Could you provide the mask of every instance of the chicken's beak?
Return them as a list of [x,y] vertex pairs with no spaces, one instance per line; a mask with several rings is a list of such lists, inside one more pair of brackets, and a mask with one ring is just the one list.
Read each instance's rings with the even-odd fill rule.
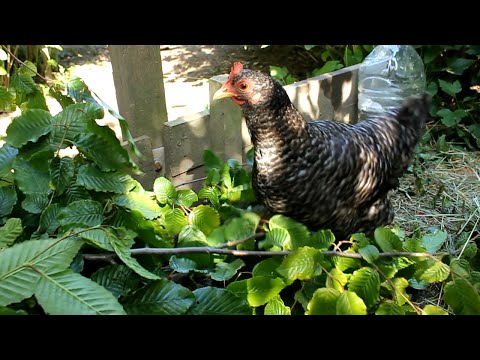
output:
[[215,92],[213,96],[213,100],[217,100],[236,96],[236,94],[228,90],[228,88],[224,86],[223,85],[220,89]]

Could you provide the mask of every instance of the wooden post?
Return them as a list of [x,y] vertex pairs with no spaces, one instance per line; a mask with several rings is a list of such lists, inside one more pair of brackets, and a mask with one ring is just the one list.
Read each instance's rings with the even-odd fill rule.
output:
[[160,49],[160,45],[109,45],[109,50],[119,112],[129,123],[129,128],[134,138],[147,135],[151,138],[153,148],[163,147],[163,131],[164,123],[168,121],[165,97]]

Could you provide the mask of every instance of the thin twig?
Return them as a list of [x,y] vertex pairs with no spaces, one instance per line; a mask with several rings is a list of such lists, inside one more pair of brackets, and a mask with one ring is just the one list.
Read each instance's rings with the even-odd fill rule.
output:
[[[157,255],[203,253],[207,253],[222,254],[238,256],[283,256],[291,254],[293,251],[267,251],[239,250],[227,249],[216,247],[185,247],[181,248],[139,248],[131,249],[131,255],[142,255],[153,254]],[[448,253],[432,253],[404,252],[384,252],[379,254],[379,257],[406,256],[415,257],[430,257],[444,255]],[[362,259],[362,255],[358,253],[351,253],[335,251],[322,251],[321,253],[325,256],[335,256]],[[108,254],[85,254],[84,257],[91,260],[104,259],[115,254],[106,253]],[[244,238],[242,241],[246,241]]]
[[31,68],[24,62],[17,57],[4,45],[1,46],[15,59],[15,60],[28,69],[33,72],[38,76],[45,82],[48,87],[52,88],[51,85],[48,84],[48,80],[33,69]]
[[175,187],[179,187],[185,185],[186,185],[197,182],[205,180],[208,177],[204,177],[190,181],[186,182],[176,185],[175,186]]

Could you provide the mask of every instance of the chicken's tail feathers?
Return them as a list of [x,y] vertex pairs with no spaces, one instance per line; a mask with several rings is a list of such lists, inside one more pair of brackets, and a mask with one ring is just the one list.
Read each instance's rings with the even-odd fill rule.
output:
[[406,99],[403,105],[399,110],[397,114],[397,119],[404,125],[413,128],[417,130],[417,132],[421,132],[429,115],[429,111],[431,104],[431,97],[427,94],[421,94],[419,95],[411,96]]

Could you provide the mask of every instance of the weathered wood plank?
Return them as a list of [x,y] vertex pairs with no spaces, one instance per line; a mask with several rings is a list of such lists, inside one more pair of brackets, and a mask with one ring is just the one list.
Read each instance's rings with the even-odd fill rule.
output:
[[109,50],[118,105],[120,114],[128,120],[130,130],[135,138],[144,135],[150,136],[153,148],[163,147],[163,124],[168,120],[166,106],[160,49],[160,45],[110,45]]

